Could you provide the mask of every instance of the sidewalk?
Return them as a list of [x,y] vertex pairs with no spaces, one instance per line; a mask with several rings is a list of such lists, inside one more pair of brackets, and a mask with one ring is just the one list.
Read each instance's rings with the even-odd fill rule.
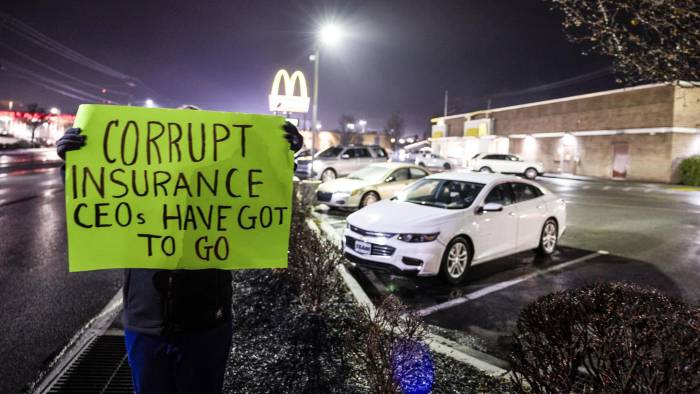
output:
[[618,188],[655,190],[661,192],[700,192],[700,187],[696,187],[677,184],[671,184],[622,180],[609,179],[562,173],[545,173],[539,177],[547,178],[571,180],[576,181],[596,183],[609,188],[614,187]]

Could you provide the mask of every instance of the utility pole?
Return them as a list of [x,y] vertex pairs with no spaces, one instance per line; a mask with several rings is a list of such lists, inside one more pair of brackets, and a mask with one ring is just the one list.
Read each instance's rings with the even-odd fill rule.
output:
[[311,157],[314,157],[316,150],[316,140],[318,132],[317,123],[318,94],[319,74],[320,48],[318,45],[314,54],[314,82],[312,102],[312,136]]
[[444,116],[447,116],[448,108],[448,90],[445,90],[444,99]]

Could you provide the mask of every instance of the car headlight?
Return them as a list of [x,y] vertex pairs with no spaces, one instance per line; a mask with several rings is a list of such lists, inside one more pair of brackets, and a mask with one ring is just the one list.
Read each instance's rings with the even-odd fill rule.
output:
[[314,160],[312,163],[312,167],[314,171],[317,171],[321,169],[324,165],[322,161]]
[[412,243],[429,242],[433,241],[438,238],[439,233],[432,233],[430,234],[399,234],[397,239],[406,242]]

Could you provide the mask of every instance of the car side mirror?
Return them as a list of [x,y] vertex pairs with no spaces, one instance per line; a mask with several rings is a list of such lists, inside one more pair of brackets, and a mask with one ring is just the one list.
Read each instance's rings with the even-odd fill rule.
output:
[[347,154],[342,154],[341,156],[341,160],[342,159],[346,160],[350,158],[349,154],[345,153]]
[[501,204],[495,203],[488,203],[484,205],[483,210],[485,212],[499,212],[503,210],[503,206]]

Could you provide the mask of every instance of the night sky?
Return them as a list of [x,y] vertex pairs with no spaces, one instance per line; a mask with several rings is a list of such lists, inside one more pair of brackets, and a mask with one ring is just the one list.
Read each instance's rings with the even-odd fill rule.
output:
[[[329,1],[56,1],[6,0],[0,6],[1,10],[64,45],[100,63],[137,79],[136,87],[127,86],[124,81],[91,70],[44,49],[0,23],[0,100],[13,99],[46,107],[58,106],[65,112],[74,112],[81,100],[66,97],[31,83],[28,72],[53,79],[91,94],[123,103],[153,98],[161,106],[173,107],[188,103],[215,110],[267,113],[267,98],[276,69],[303,70],[311,86],[313,68],[308,59],[315,42],[314,32],[323,21],[337,21],[347,33],[336,47],[322,49],[319,103],[319,118],[325,129],[338,128],[339,115],[346,113],[368,121],[367,129],[382,129],[392,112],[400,113],[406,121],[405,135],[424,132],[432,115],[442,115],[444,90],[450,93],[450,114],[486,108],[489,96],[495,107],[619,87],[611,74],[599,71],[611,66],[609,59],[581,55],[581,48],[565,40],[559,12],[551,11],[546,3],[537,0]],[[581,81],[552,89],[516,93],[522,90],[581,76]],[[105,96],[98,89],[70,78],[109,88]],[[69,76],[58,74],[39,64],[47,65]]]

